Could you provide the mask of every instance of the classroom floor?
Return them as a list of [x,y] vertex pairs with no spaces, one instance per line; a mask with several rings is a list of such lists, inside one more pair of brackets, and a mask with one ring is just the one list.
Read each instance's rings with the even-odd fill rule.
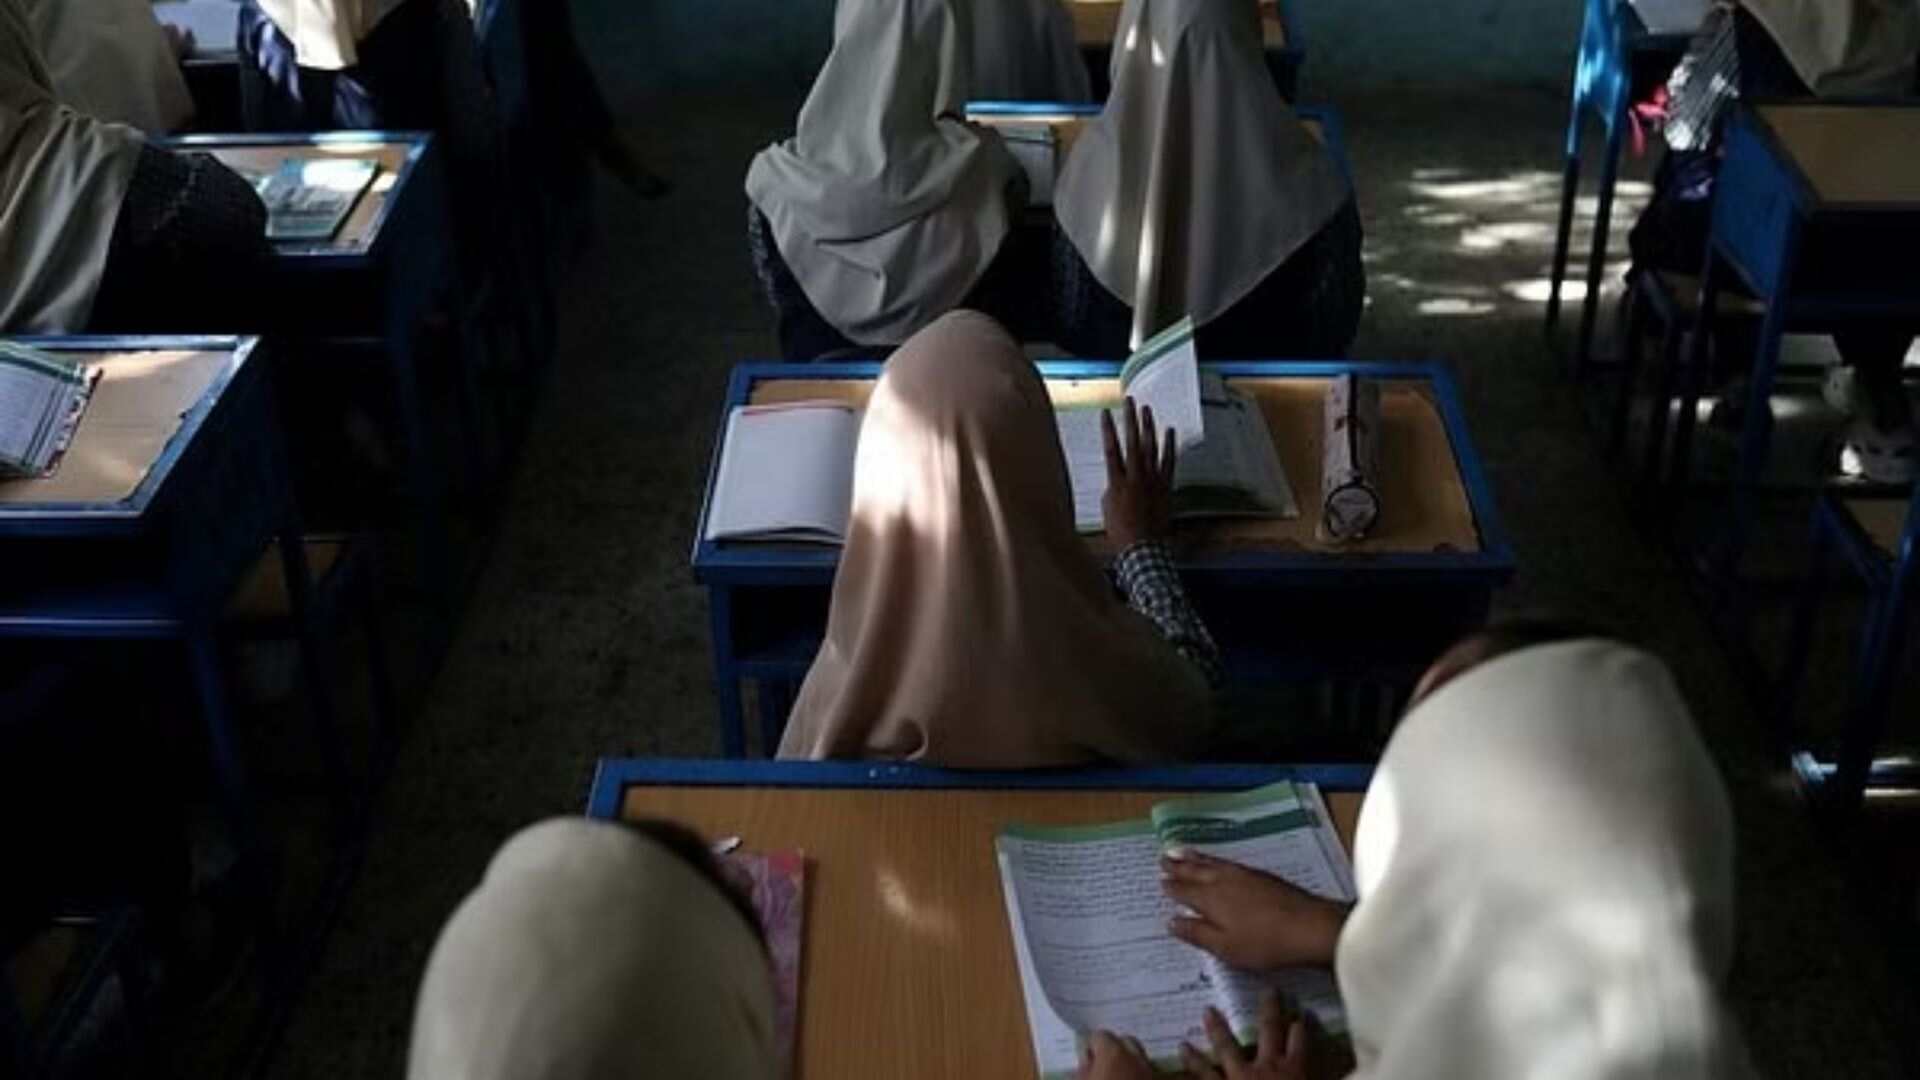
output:
[[[752,287],[743,238],[742,172],[754,148],[786,132],[805,87],[787,73],[685,98],[641,94],[643,81],[596,53],[621,113],[677,188],[667,201],[643,204],[602,183],[593,245],[570,277],[559,360],[499,518],[499,530],[441,670],[415,699],[414,723],[383,801],[370,853],[270,1073],[286,1079],[397,1076],[403,1068],[414,988],[438,928],[511,831],[546,816],[580,811],[598,756],[716,754],[703,599],[686,568],[700,486],[729,365],[774,351],[769,318]],[[1407,92],[1311,84],[1307,94],[1343,109],[1367,224],[1371,301],[1355,356],[1445,360],[1459,373],[1473,430],[1519,553],[1520,570],[1500,609],[1566,611],[1618,626],[1671,662],[1730,780],[1740,821],[1741,941],[1731,996],[1764,1073],[1782,1076],[1912,1076],[1917,993],[1883,936],[1889,892],[1849,886],[1838,850],[1813,829],[1767,752],[1745,686],[1714,641],[1666,550],[1631,521],[1621,487],[1600,456],[1578,393],[1561,375],[1540,330],[1564,108],[1558,91]],[[1275,715],[1275,753],[1285,753],[1287,716]],[[608,48],[586,11],[589,48]]]

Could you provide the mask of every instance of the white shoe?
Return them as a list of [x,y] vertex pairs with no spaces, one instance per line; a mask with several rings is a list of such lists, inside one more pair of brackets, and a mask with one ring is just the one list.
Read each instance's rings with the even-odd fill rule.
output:
[[1889,432],[1878,430],[1866,417],[1857,417],[1849,425],[1842,444],[1840,467],[1842,474],[1851,477],[1862,477],[1873,483],[1891,485],[1911,485],[1920,471],[1916,466],[1915,432],[1908,426]]

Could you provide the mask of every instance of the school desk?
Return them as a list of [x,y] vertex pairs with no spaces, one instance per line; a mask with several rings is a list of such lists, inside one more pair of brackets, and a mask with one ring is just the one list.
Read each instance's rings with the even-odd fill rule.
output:
[[[1188,522],[1176,531],[1179,566],[1194,603],[1222,648],[1231,680],[1409,685],[1439,651],[1485,619],[1493,590],[1510,578],[1515,564],[1450,376],[1439,365],[1347,362],[1241,361],[1205,365],[1259,400],[1302,513],[1297,519]],[[723,748],[730,757],[745,752],[742,681],[756,680],[766,752],[777,742],[789,701],[822,641],[839,548],[817,545],[703,540],[721,449],[717,435],[691,562],[696,580],[708,589],[711,641]],[[1348,372],[1383,381],[1382,517],[1372,536],[1342,548],[1318,540],[1324,394],[1331,376]],[[863,405],[882,367],[870,363],[744,364],[735,367],[724,407],[826,398]],[[1115,400],[1117,363],[1049,360],[1039,365],[1056,405],[1091,404]],[[1103,535],[1088,540],[1097,557],[1113,555]]]
[[[1098,104],[977,100],[966,105],[966,120],[993,128],[1013,130],[1043,124],[1052,130],[1055,143],[1053,172],[1056,178],[1082,131],[1102,111]],[[1295,106],[1295,112],[1308,131],[1326,147],[1344,177],[1352,184],[1352,170],[1344,136],[1344,124],[1337,109],[1323,105]],[[1030,210],[1040,209],[1028,224],[1041,223],[1050,225],[1053,215],[1039,199],[1030,197]],[[1051,205],[1050,191],[1044,203]]]
[[[0,638],[167,641],[179,646],[206,730],[221,803],[247,855],[259,854],[258,823],[233,729],[215,635],[227,598],[276,539],[305,656],[314,656],[307,613],[312,589],[265,360],[254,338],[20,338],[28,344],[99,366],[103,373],[71,443],[51,477],[0,480]],[[331,700],[319,680],[311,680],[316,723],[324,734],[332,731]]]
[[[1911,491],[1900,497],[1862,498],[1827,492],[1815,503],[1811,568],[1794,613],[1779,701],[1782,712],[1780,728],[1788,733],[1797,777],[1831,809],[1847,814],[1857,809],[1868,786],[1920,789],[1920,770],[1911,761],[1878,763],[1875,759],[1892,716],[1894,693],[1915,611],[1913,595],[1920,578],[1920,500]],[[1836,554],[1865,588],[1866,613],[1854,647],[1851,684],[1847,691],[1837,753],[1824,760],[1809,747],[1795,715],[1806,673],[1816,617],[1825,594],[1828,565]]]
[[421,536],[419,573],[431,596],[447,595],[450,560],[444,514],[448,483],[419,381],[418,345],[423,324],[453,280],[452,229],[448,216],[443,159],[431,134],[414,132],[335,132],[309,135],[196,135],[166,141],[175,150],[207,152],[231,166],[257,173],[271,171],[288,159],[361,158],[377,160],[380,170],[333,238],[275,242],[267,294],[271,299],[256,321],[273,332],[342,349],[375,353],[386,358],[400,428],[409,496]]
[[[1096,99],[1104,99],[1110,89],[1110,61],[1125,0],[1065,0],[1072,14],[1076,39],[1089,70]],[[1305,58],[1305,43],[1289,4],[1273,0],[1263,0],[1260,4],[1262,41],[1268,67],[1282,96],[1291,102],[1297,93],[1299,72]]]
[[1371,770],[1363,766],[1306,767],[1201,765],[1122,769],[967,772],[878,763],[602,759],[593,784],[588,814],[603,821],[666,816],[712,837],[739,836],[746,851],[802,850],[808,856],[796,1079],[1033,1077],[1035,1064],[992,839],[1007,823],[1078,825],[1142,818],[1153,803],[1185,793],[1246,789],[1287,779],[1319,783],[1341,838],[1351,847],[1353,826]]
[[1588,367],[1607,250],[1616,181],[1632,104],[1637,96],[1665,79],[1684,53],[1690,38],[1707,14],[1708,0],[1587,0],[1573,79],[1560,206],[1546,315],[1549,330],[1558,322],[1563,281],[1566,276],[1586,114],[1590,109],[1600,122],[1605,137],[1581,322],[1575,349],[1575,374],[1584,374]]
[[[1736,574],[1751,522],[1753,497],[1768,455],[1771,433],[1770,403],[1783,334],[1872,329],[1920,334],[1920,236],[1920,102],[1806,102],[1741,105],[1728,126],[1723,161],[1716,186],[1699,303],[1701,324],[1712,325],[1730,275],[1764,304],[1732,486],[1732,506],[1707,565],[1723,582]],[[1697,400],[1705,365],[1707,335],[1695,334],[1690,353],[1684,402]],[[1675,454],[1685,454],[1695,424],[1694,411],[1683,406],[1675,436]]]

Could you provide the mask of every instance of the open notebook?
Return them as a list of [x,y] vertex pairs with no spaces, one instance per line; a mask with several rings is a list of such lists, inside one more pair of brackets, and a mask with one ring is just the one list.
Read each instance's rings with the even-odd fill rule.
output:
[[1076,1076],[1085,1037],[1102,1029],[1137,1038],[1159,1065],[1178,1068],[1180,1042],[1207,1044],[1199,1023],[1206,1007],[1218,1008],[1245,1043],[1254,1036],[1260,1000],[1269,988],[1279,990],[1331,1032],[1345,1032],[1345,1014],[1331,971],[1293,968],[1266,976],[1235,969],[1169,935],[1166,924],[1181,909],[1162,891],[1158,861],[1162,850],[1183,846],[1272,873],[1322,897],[1350,901],[1356,896],[1350,864],[1316,786],[1283,782],[1243,793],[1169,801],[1154,806],[1147,818],[1101,826],[1059,828],[1009,825],[996,838],[995,846],[1038,1071],[1047,1080]]

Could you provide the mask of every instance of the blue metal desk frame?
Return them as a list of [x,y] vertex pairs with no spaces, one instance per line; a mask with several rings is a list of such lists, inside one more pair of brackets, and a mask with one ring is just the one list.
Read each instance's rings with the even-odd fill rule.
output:
[[[1756,108],[1768,102],[1742,103],[1728,127],[1724,157],[1715,192],[1708,246],[1701,275],[1698,325],[1712,325],[1726,273],[1736,274],[1766,305],[1753,364],[1726,531],[1708,562],[1713,577],[1725,584],[1735,576],[1751,528],[1754,498],[1771,442],[1770,402],[1783,337],[1789,325],[1800,331],[1824,332],[1855,327],[1866,321],[1909,325],[1920,334],[1920,276],[1906,283],[1889,283],[1889,292],[1828,291],[1818,282],[1797,282],[1795,270],[1811,234],[1828,229],[1846,229],[1854,239],[1867,227],[1896,239],[1920,237],[1920,203],[1827,203]],[[1689,397],[1696,397],[1706,358],[1707,334],[1694,334],[1688,361]],[[1781,103],[1810,108],[1920,108],[1915,101],[1829,101]],[[1683,408],[1675,438],[1675,454],[1684,461],[1695,419]]]
[[[405,449],[408,483],[422,535],[419,573],[433,596],[446,596],[449,544],[444,517],[448,483],[434,444],[419,383],[415,335],[451,276],[450,225],[447,219],[443,157],[431,132],[340,131],[304,135],[282,133],[189,135],[163,141],[176,150],[210,152],[224,148],[314,147],[406,144],[410,148],[362,243],[348,246],[329,241],[275,242],[275,273],[285,276],[286,303],[274,305],[273,330],[292,320],[295,335],[351,347],[365,347],[374,340],[387,357]],[[312,318],[290,317],[303,308],[299,298],[318,286],[378,298],[363,322],[343,324],[341,311]],[[352,281],[360,290],[342,287]]]
[[625,792],[632,787],[725,787],[906,790],[1080,790],[1187,791],[1242,790],[1286,780],[1313,782],[1326,792],[1364,792],[1373,777],[1372,765],[1282,765],[1204,764],[1011,771],[956,770],[913,764],[872,762],[640,758],[602,758],[597,766],[589,797],[586,816],[601,820],[618,820]]
[[[1450,375],[1440,365],[1338,361],[1233,361],[1203,365],[1223,377],[1326,378],[1347,372],[1374,379],[1427,381],[1446,429],[1468,503],[1480,533],[1481,548],[1478,552],[1385,554],[1344,556],[1310,552],[1226,552],[1181,560],[1181,572],[1190,585],[1244,589],[1439,589],[1451,598],[1463,623],[1483,620],[1494,589],[1510,579],[1516,563]],[[791,681],[803,675],[819,642],[817,632],[810,641],[782,641],[762,655],[741,656],[735,609],[757,595],[768,597],[808,590],[821,597],[830,593],[840,550],[821,546],[713,542],[704,538],[722,446],[716,436],[691,560],[696,581],[709,589],[710,629],[723,750],[729,758],[745,753],[745,725],[740,683],[747,678]],[[876,379],[884,366],[875,362],[810,363],[747,362],[734,367],[717,431],[724,431],[727,412],[748,402],[755,383],[773,380]],[[1037,367],[1048,380],[1116,378],[1120,364],[1108,361],[1061,360],[1040,362]],[[769,749],[785,720],[785,699],[779,694],[761,694],[762,730]],[[1297,679],[1325,673],[1267,660],[1271,673]]]
[[1609,236],[1611,212],[1631,102],[1635,64],[1662,64],[1670,68],[1684,54],[1690,36],[1681,34],[1657,34],[1650,32],[1629,0],[1587,0],[1571,95],[1559,213],[1545,320],[1549,331],[1557,324],[1569,255],[1570,236],[1580,170],[1585,115],[1590,108],[1599,119],[1605,135],[1594,228],[1574,364],[1575,374],[1584,374],[1589,366]]
[[[129,496],[109,503],[0,504],[0,541],[157,541],[193,510],[188,489],[217,484],[235,464],[256,470],[254,493],[268,505],[238,508],[240,512],[201,515],[202,536],[220,538],[189,552],[181,541],[167,544],[158,582],[147,579],[136,565],[127,583],[107,564],[99,567],[99,592],[83,590],[81,595],[27,598],[25,609],[0,611],[0,636],[42,639],[174,639],[184,646],[211,748],[215,776],[230,823],[247,855],[257,858],[262,848],[252,795],[231,722],[216,646],[216,626],[221,604],[269,543],[277,539],[304,658],[310,663],[316,654],[310,615],[313,587],[268,387],[269,373],[255,355],[258,339],[222,337],[17,337],[29,345],[64,352],[132,352],[165,349],[225,351],[232,357],[195,404]],[[220,453],[205,445],[202,434],[214,428],[217,413],[233,420],[219,431],[258,441]],[[323,686],[315,692],[316,723],[324,738],[333,731],[332,698]],[[246,407],[260,412],[256,418],[232,416]],[[258,461],[235,462],[243,454],[259,454]]]

